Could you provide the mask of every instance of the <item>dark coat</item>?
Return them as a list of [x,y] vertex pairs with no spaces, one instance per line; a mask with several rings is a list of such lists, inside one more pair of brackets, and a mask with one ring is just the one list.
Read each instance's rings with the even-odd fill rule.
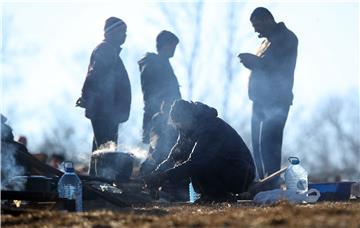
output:
[[154,53],[146,53],[145,57],[138,61],[139,67],[141,74],[141,86],[143,94],[144,108],[143,131],[143,137],[146,142],[148,141],[150,129],[150,121],[154,114],[160,112],[160,108],[162,103],[164,102],[163,110],[168,113],[173,102],[178,99],[181,99],[178,80],[174,72],[168,59],[161,58],[160,56]]
[[119,56],[121,49],[108,41],[105,40],[95,48],[91,56],[86,79],[82,91],[82,97],[85,102],[85,106],[86,110],[85,114],[88,119],[108,119],[119,123],[127,121],[129,117],[131,101],[131,87],[127,72],[123,63]]
[[254,102],[264,105],[291,105],[293,100],[293,94],[292,92],[294,80],[294,72],[296,63],[297,55],[298,40],[296,36],[293,32],[286,28],[285,24],[281,22],[277,24],[275,29],[269,37],[262,44],[257,54],[261,59],[259,65],[253,69],[249,81],[249,98]]
[[[194,177],[208,173],[221,178],[231,177],[235,178],[234,182],[241,179],[246,180],[246,184],[254,180],[255,170],[254,163],[250,152],[246,145],[238,133],[229,125],[224,121],[218,117],[216,109],[207,106],[198,102],[196,104],[196,122],[193,129],[189,132],[182,132],[176,144],[172,149],[168,158],[158,167],[157,171],[165,171],[169,174],[169,179],[174,181],[188,177]],[[231,186],[225,186],[231,189]],[[174,167],[175,163],[178,165]]]

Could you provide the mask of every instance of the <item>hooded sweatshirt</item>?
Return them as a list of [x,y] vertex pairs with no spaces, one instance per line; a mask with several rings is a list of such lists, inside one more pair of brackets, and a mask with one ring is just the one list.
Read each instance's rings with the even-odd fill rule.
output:
[[164,109],[169,110],[172,103],[177,99],[181,98],[178,81],[170,64],[169,59],[162,58],[158,55],[154,53],[146,53],[145,57],[138,61],[140,73],[141,73],[141,85],[143,94],[144,106],[144,112],[150,112],[152,117],[156,113],[160,111],[160,106],[162,102],[165,102],[166,108]]

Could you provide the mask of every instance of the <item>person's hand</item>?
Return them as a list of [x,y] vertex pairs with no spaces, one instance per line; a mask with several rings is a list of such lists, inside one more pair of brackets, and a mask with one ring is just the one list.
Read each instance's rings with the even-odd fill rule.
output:
[[245,67],[249,69],[253,69],[258,64],[259,58],[259,57],[253,54],[249,53],[240,53],[238,56],[240,60],[240,61]]

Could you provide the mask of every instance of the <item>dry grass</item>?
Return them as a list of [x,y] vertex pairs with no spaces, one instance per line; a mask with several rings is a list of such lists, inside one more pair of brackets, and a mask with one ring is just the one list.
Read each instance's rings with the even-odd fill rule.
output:
[[164,205],[152,205],[144,207],[136,207],[131,209],[109,210],[99,210],[81,213],[69,213],[54,211],[40,211],[35,213],[23,214],[18,216],[4,215],[1,216],[1,223],[3,227],[13,226],[24,227],[135,227],[171,227],[178,226],[182,227],[186,226],[199,227],[223,227],[227,226],[236,227],[329,227],[360,227],[360,201],[354,202],[342,202],[335,203],[329,202],[319,203],[312,205],[292,205],[286,202],[281,202],[272,206],[256,206],[249,203],[241,204],[233,204],[195,205],[182,204]]

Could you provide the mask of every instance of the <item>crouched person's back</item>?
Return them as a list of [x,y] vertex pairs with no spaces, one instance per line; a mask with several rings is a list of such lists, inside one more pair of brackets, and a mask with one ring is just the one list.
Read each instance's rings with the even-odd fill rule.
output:
[[227,201],[235,199],[233,195],[247,191],[255,176],[255,170],[253,161],[249,150],[243,140],[235,130],[223,120],[217,116],[217,110],[199,102],[192,103],[182,100],[178,100],[173,104],[170,114],[171,120],[176,127],[181,133],[179,138],[172,150],[168,158],[159,166],[158,171],[165,174],[161,176],[171,181],[178,181],[185,178],[190,178],[194,187],[195,191],[201,194],[200,201],[206,202],[213,201]]
[[[194,163],[201,164],[202,170],[195,168],[194,180],[193,183],[195,190],[202,191],[204,196],[202,200],[216,200],[223,201],[232,199],[234,194],[246,192],[253,181],[255,176],[255,166],[250,151],[238,133],[228,124],[223,120],[217,116],[216,110],[200,103],[196,103],[201,114],[197,124],[198,138],[196,141],[199,150],[193,150],[192,159]],[[212,116],[204,113],[213,112]],[[196,156],[196,152],[200,153],[201,155]]]

